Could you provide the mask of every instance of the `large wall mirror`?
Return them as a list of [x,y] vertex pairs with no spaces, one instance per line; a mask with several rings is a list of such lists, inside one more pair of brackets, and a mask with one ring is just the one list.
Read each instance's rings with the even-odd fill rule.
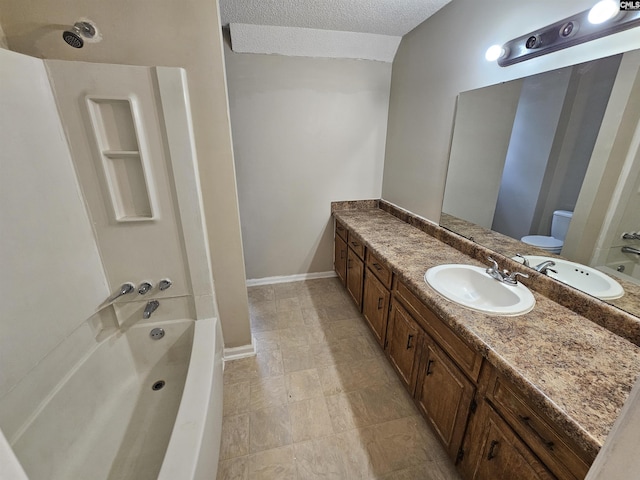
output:
[[640,232],[640,205],[640,51],[633,51],[459,94],[440,225],[507,256],[534,255],[567,260],[591,267],[615,280],[624,287],[624,295],[618,299],[604,298],[608,302],[640,317]]

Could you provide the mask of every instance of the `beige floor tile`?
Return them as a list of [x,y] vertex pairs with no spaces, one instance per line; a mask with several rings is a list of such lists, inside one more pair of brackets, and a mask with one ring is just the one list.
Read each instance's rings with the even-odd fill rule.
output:
[[388,473],[380,477],[380,480],[414,480],[418,479],[431,480],[461,480],[460,476],[451,462],[441,463],[443,462],[429,462]]
[[225,460],[219,462],[217,476],[217,480],[249,480],[249,456],[243,456]]
[[360,317],[358,318],[352,318],[331,322],[328,326],[328,332],[327,337],[330,342],[333,341],[352,338],[364,335],[369,335],[369,328],[364,319]]
[[303,329],[305,326],[304,322],[301,308],[297,307],[290,309],[286,310],[277,312],[278,324],[278,329],[283,329],[292,328]]
[[257,365],[256,372],[258,378],[279,376],[283,374],[283,363],[281,350],[269,350],[258,352],[254,358]]
[[301,327],[287,328],[278,330],[280,344],[282,349],[284,349],[301,346],[305,346],[309,344],[309,334],[307,326],[302,325]]
[[303,287],[302,282],[287,282],[289,283],[274,284],[273,286],[275,294],[276,299],[283,299],[297,297],[304,291]]
[[223,460],[245,455],[249,453],[249,437],[250,419],[249,414],[241,414],[235,416],[225,417],[223,421],[221,444],[220,459]]
[[249,412],[250,381],[226,385],[223,390],[223,417]]
[[300,310],[300,305],[298,297],[289,297],[287,298],[276,298],[275,305],[276,303],[276,308],[277,312],[283,312],[291,310]]
[[258,365],[256,357],[245,358],[226,362],[224,370],[223,379],[224,385],[250,381],[258,378]]
[[250,304],[254,304],[259,302],[268,301],[275,301],[275,290],[273,285],[264,285],[260,286],[256,286],[247,288],[248,293],[248,297]]
[[294,444],[294,448],[296,459],[296,466],[299,479],[303,480],[348,480],[347,473],[344,463],[342,453],[338,445],[336,437],[330,436]]
[[376,355],[365,339],[361,336],[357,336],[352,338],[348,338],[332,341],[326,344],[314,344],[310,346],[314,359],[315,366],[324,366],[342,363],[352,363],[377,356]]
[[270,331],[252,332],[255,343],[256,351],[260,352],[272,350],[277,350],[280,348],[279,339],[279,330],[268,330]]
[[315,367],[314,358],[308,345],[302,345],[304,346],[282,347],[282,357],[284,372],[289,373],[296,371],[311,369]]
[[319,397],[323,396],[323,393],[317,369],[308,369],[289,373],[285,375],[285,381],[287,392],[288,401],[291,403],[315,397]]
[[327,404],[335,433],[358,427],[373,425],[417,414],[417,410],[407,395],[395,388],[390,388],[386,385],[377,385],[344,394],[339,394],[326,397]]
[[280,406],[250,412],[250,424],[249,447],[251,453],[255,453],[291,444],[292,440],[291,435],[291,426],[288,406]]
[[289,410],[291,422],[292,434],[293,442],[300,442],[326,436],[333,435],[333,430],[324,397],[315,397],[309,399],[289,404]]
[[444,450],[436,440],[434,436],[427,430],[424,421],[420,416],[402,418],[371,427],[367,430],[366,434],[372,437],[370,452],[376,471],[380,473],[386,473],[430,462],[441,462],[447,458]]
[[251,480],[296,480],[297,478],[294,453],[292,445],[264,451],[250,455],[249,466],[249,473]]
[[269,377],[260,379],[255,381],[250,384],[250,398],[249,407],[251,411],[260,410],[266,408],[284,405],[288,402],[284,376],[278,376],[276,377]]
[[389,375],[394,375],[393,371],[386,365],[387,361],[385,358],[375,357],[352,363],[343,363],[318,368],[318,372],[320,379],[324,395],[334,395],[340,393],[345,393],[361,389],[378,385],[386,385],[395,379]]

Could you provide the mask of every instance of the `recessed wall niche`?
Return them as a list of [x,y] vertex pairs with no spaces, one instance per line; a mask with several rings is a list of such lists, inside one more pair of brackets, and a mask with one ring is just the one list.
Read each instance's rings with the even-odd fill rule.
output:
[[98,150],[98,156],[101,162],[107,189],[110,197],[114,216],[117,222],[146,221],[154,219],[154,202],[150,194],[149,173],[146,160],[143,131],[137,106],[133,98],[111,98],[88,96],[86,99]]

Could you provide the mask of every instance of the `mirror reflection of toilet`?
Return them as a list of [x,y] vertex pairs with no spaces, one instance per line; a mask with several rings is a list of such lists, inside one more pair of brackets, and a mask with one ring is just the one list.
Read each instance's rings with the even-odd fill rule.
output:
[[562,210],[556,210],[553,214],[551,229],[551,236],[535,235],[522,236],[521,241],[525,243],[547,251],[551,253],[558,254],[561,252],[573,213],[572,211]]

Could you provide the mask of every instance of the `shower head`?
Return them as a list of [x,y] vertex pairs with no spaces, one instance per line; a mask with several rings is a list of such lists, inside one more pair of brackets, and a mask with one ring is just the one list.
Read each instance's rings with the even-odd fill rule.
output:
[[64,31],[62,37],[66,43],[75,48],[82,48],[84,44],[84,39],[93,39],[96,34],[96,28],[92,23],[85,21],[80,21],[75,23],[71,29]]

